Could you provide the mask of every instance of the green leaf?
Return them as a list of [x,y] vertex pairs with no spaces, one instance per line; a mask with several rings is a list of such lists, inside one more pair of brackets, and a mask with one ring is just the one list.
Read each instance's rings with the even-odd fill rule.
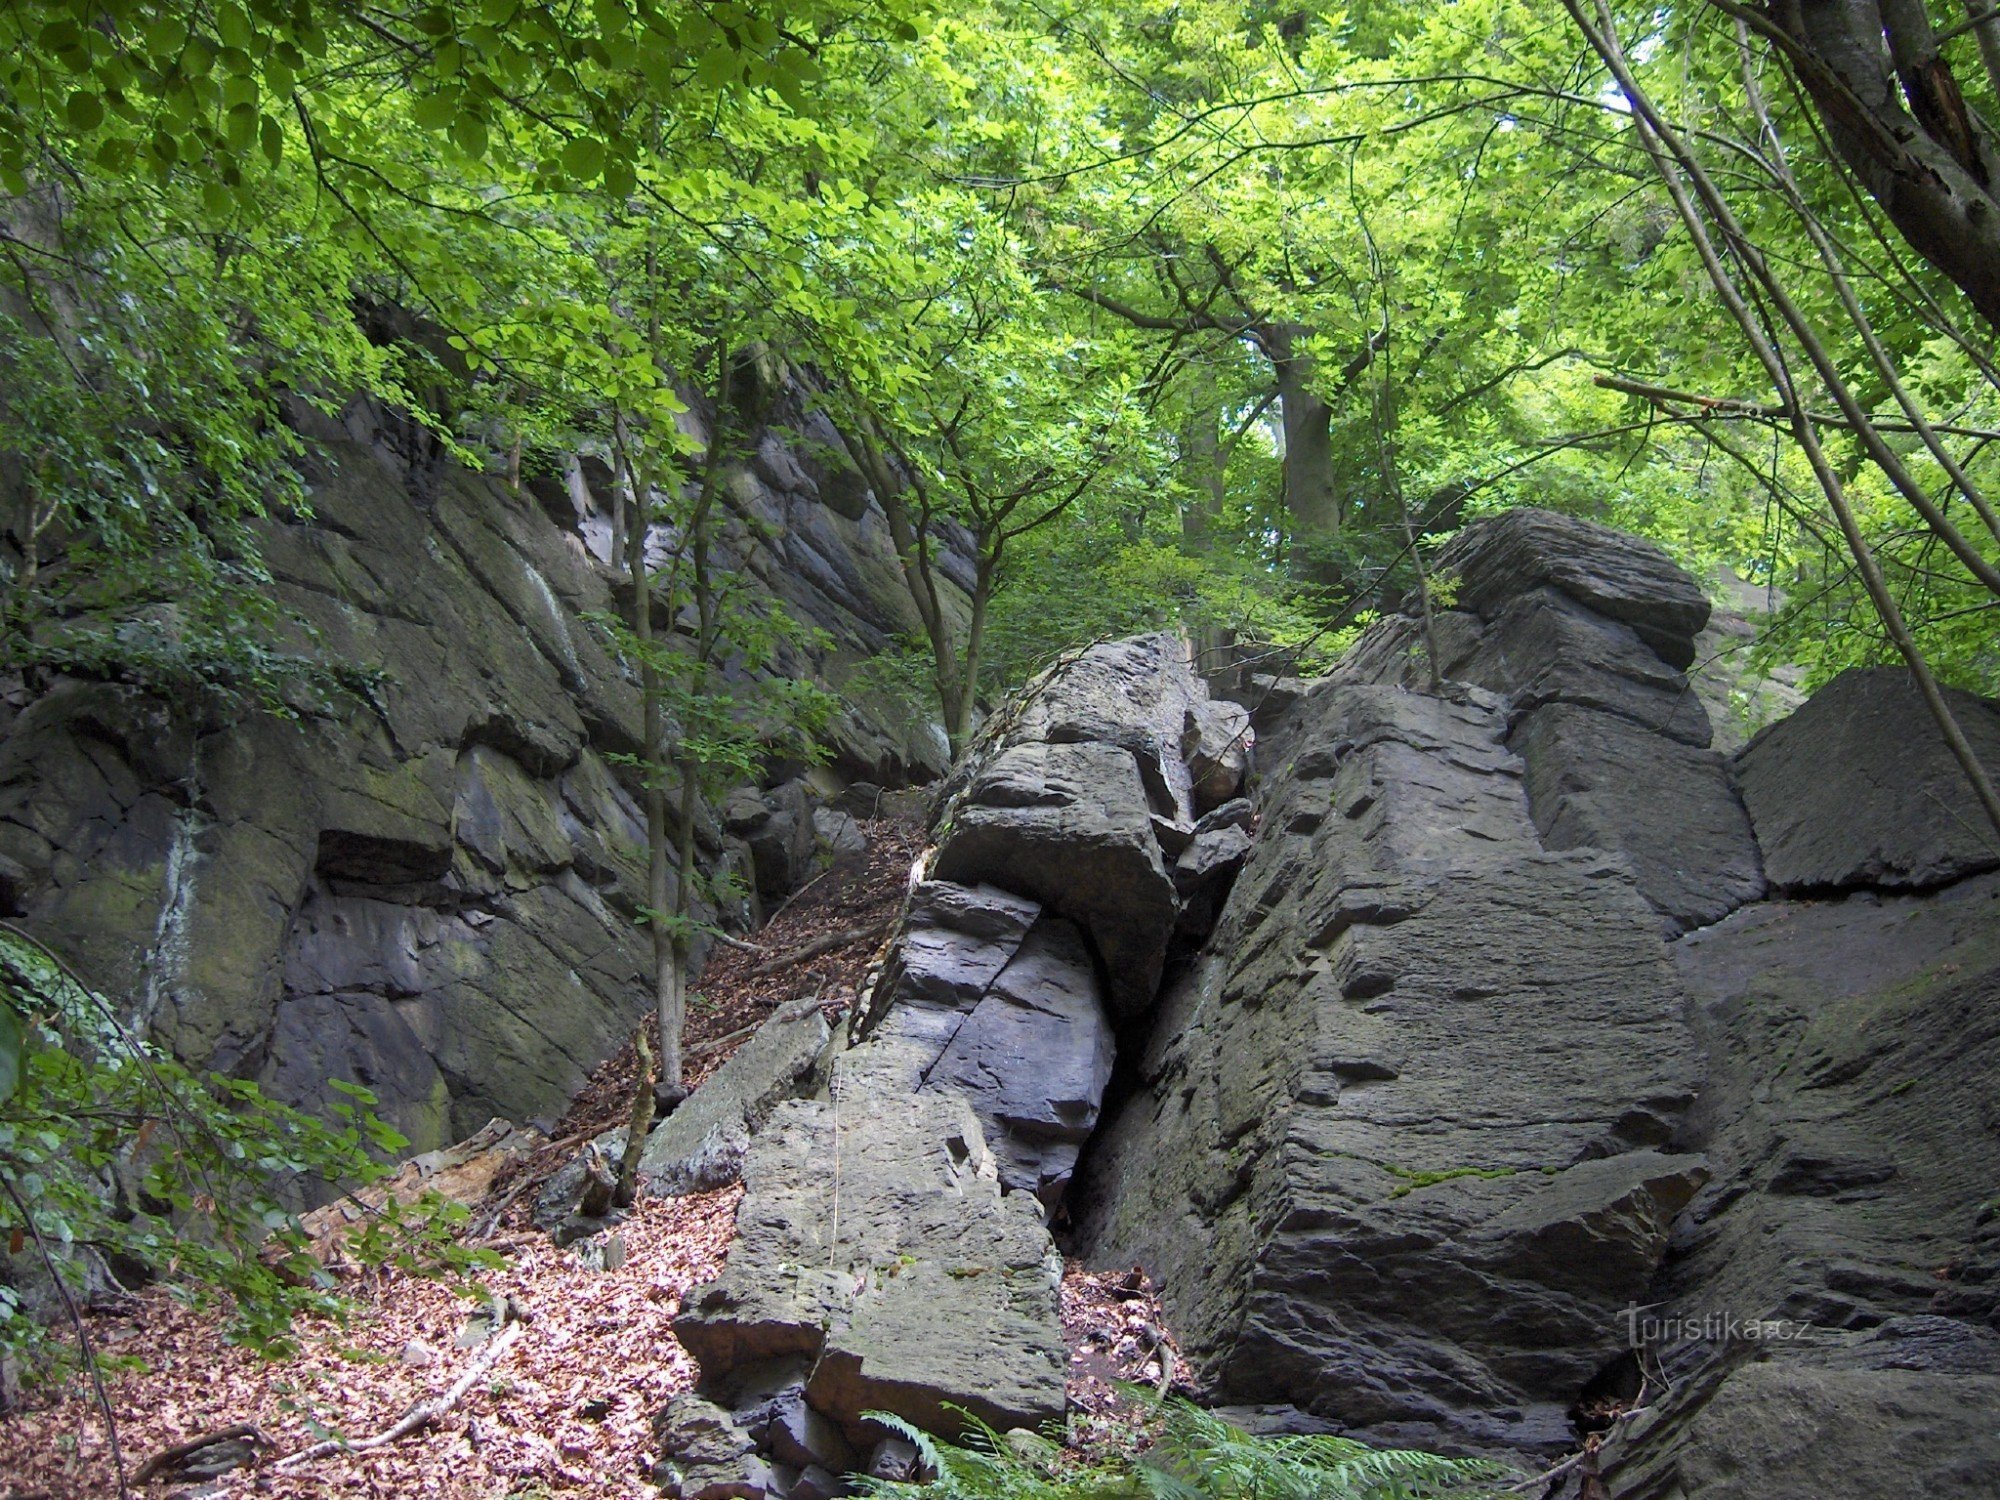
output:
[[459,100],[455,93],[438,92],[417,99],[412,107],[411,118],[418,127],[427,130],[441,130],[452,124],[458,113]]
[[226,47],[248,50],[254,41],[254,33],[250,19],[240,6],[226,3],[216,9],[215,19],[218,34]]
[[71,129],[81,134],[93,131],[103,122],[105,111],[102,98],[95,93],[79,89],[68,97],[66,112]]
[[163,64],[171,62],[180,51],[188,36],[188,28],[185,22],[176,16],[166,15],[154,21],[146,31],[147,47],[157,61]]
[[284,132],[276,119],[267,115],[262,119],[260,131],[262,149],[270,165],[275,168],[281,163],[284,149]]
[[475,159],[483,157],[488,149],[488,127],[482,116],[475,112],[467,112],[459,115],[452,125],[452,138],[460,149]]
[[739,75],[740,59],[734,49],[725,45],[715,47],[704,53],[697,66],[696,74],[699,82],[708,88],[720,88],[735,80]]
[[593,137],[578,137],[565,144],[561,154],[561,164],[565,173],[578,180],[586,180],[595,177],[602,168],[606,155],[603,143]]

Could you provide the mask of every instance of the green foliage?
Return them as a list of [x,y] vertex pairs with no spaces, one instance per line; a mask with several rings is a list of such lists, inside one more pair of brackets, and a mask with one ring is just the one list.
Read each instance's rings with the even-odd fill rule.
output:
[[[129,1032],[105,997],[82,986],[41,946],[11,928],[0,931],[0,1076],[12,1066],[17,1086],[0,1093],[0,1242],[19,1241],[0,1261],[0,1355],[50,1356],[49,1308],[30,1303],[54,1295],[49,1266],[80,1303],[93,1280],[155,1278],[194,1301],[227,1300],[233,1337],[270,1354],[287,1350],[292,1320],[301,1313],[336,1314],[341,1306],[327,1273],[311,1255],[296,1209],[302,1193],[369,1183],[384,1174],[379,1160],[409,1143],[375,1115],[368,1090],[335,1082],[346,1098],[324,1122],[268,1099],[249,1081],[191,1071]],[[464,1209],[432,1199],[404,1205],[391,1202],[357,1236],[353,1249],[364,1264],[466,1273],[488,1262],[450,1240]]]
[[1150,1447],[1141,1454],[1116,1453],[1093,1459],[1067,1451],[1052,1443],[1011,1441],[974,1418],[965,1444],[945,1443],[887,1413],[870,1413],[871,1417],[914,1443],[936,1479],[923,1485],[864,1479],[867,1494],[936,1500],[1423,1500],[1496,1496],[1509,1472],[1487,1461],[1452,1459],[1418,1451],[1381,1449],[1336,1436],[1254,1436],[1185,1400],[1160,1401],[1150,1413]]
[[1289,579],[1243,561],[1228,550],[1193,554],[1167,541],[1125,539],[1121,534],[1061,529],[1025,541],[996,602],[989,637],[987,693],[994,696],[1018,686],[1076,644],[1159,630],[1185,630],[1198,638],[1220,631],[1236,641],[1261,643],[1305,673],[1326,669],[1348,638],[1328,631],[1313,609],[1311,595]]

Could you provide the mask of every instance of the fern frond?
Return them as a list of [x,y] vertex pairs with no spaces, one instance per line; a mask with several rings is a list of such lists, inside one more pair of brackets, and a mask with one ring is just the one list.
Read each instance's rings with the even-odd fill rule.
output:
[[1473,1500],[1494,1494],[1493,1484],[1508,1474],[1501,1466],[1484,1460],[1455,1459],[1416,1450],[1377,1449],[1345,1436],[1289,1434],[1259,1437],[1185,1400],[1167,1400],[1155,1406],[1160,1433],[1154,1450],[1136,1464],[1119,1457],[1067,1467],[1039,1464],[1011,1450],[1002,1434],[970,1413],[959,1412],[969,1425],[964,1443],[945,1443],[887,1413],[869,1413],[876,1422],[913,1442],[938,1478],[926,1485],[862,1479],[862,1493],[898,1500]]

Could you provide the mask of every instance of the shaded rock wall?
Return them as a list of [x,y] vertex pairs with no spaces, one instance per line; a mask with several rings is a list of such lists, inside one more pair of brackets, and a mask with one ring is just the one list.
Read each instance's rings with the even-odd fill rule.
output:
[[[1648,1410],[1616,1425],[1604,1467],[1614,1496],[1815,1495],[1837,1474],[1854,1494],[1987,1494],[2000,1485],[2000,1439],[1976,1417],[1998,1377],[2000,1214],[1988,1201],[2000,1171],[1993,1006],[2000,938],[1991,836],[1898,672],[1850,673],[1730,760],[1711,749],[1706,712],[1684,676],[1707,612],[1693,583],[1646,543],[1544,513],[1518,512],[1467,528],[1439,564],[1459,575],[1458,607],[1435,622],[1444,691],[1434,695],[1419,622],[1382,621],[1326,682],[1275,685],[1292,703],[1268,718],[1254,847],[1208,947],[1168,986],[1130,1098],[1111,1107],[1072,1188],[1080,1243],[1102,1264],[1144,1263],[1162,1282],[1168,1315],[1218,1398],[1306,1409],[1298,1420],[1449,1448],[1555,1453],[1575,1445],[1580,1404],[1643,1399]],[[1994,745],[1995,708],[1957,698],[1975,743]],[[1779,1346],[1739,1332],[1763,1319],[1814,1331]]]
[[[1857,673],[1729,759],[1713,749],[1704,704],[1684,676],[1707,612],[1695,585],[1654,548],[1592,525],[1525,511],[1471,527],[1446,555],[1464,604],[1436,622],[1444,686],[1436,692],[1417,621],[1385,620],[1320,684],[1251,683],[1266,709],[1254,800],[1238,799],[1249,714],[1212,705],[1163,637],[1093,648],[997,717],[952,776],[901,928],[820,1094],[782,1105],[748,1145],[740,1240],[722,1279],[692,1295],[676,1329],[703,1360],[703,1401],[667,1418],[662,1445],[735,1493],[814,1493],[798,1465],[870,1450],[869,1402],[948,1429],[954,1401],[1005,1427],[1057,1409],[1050,1213],[1100,1265],[1145,1265],[1212,1397],[1253,1404],[1268,1420],[1543,1463],[1608,1425],[1603,1453],[1561,1479],[1572,1495],[1644,1497],[1853,1494],[1994,1494],[2000,1457],[1989,1415],[2000,1373],[2000,1112],[2000,887],[1969,795],[1940,771],[1897,673]],[[1783,1345],[1742,1335],[1743,1325],[1808,1329]],[[1958,701],[1982,744],[1993,708]]]
[[[308,472],[314,514],[259,528],[276,600],[306,620],[330,656],[384,674],[369,702],[292,723],[259,714],[225,723],[108,683],[60,680],[30,699],[16,692],[0,720],[0,906],[133,1008],[180,1056],[258,1078],[290,1101],[324,1103],[332,1078],[368,1083],[419,1151],[460,1139],[494,1115],[520,1120],[553,1115],[643,1012],[643,826],[618,757],[639,748],[637,690],[589,616],[619,608],[607,559],[609,526],[581,466],[521,492],[451,465],[419,431],[360,403],[338,424],[300,414],[320,450]],[[835,678],[915,625],[879,508],[791,450],[799,440],[775,424],[732,476],[724,564],[747,572],[833,640],[826,653],[788,663],[789,670]],[[837,766],[882,782],[940,773],[943,749],[925,732],[851,707],[835,730]],[[768,890],[783,888],[716,819],[701,832],[703,860],[735,864]],[[796,832],[799,810],[779,807],[750,831],[760,837],[778,822]],[[807,424],[788,396],[771,421]]]

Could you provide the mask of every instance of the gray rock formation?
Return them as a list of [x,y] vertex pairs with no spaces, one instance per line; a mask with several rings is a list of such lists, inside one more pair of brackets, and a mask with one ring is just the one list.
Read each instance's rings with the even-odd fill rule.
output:
[[708,1191],[739,1179],[752,1136],[783,1100],[814,1091],[819,1082],[823,1055],[833,1036],[816,994],[806,995],[780,1006],[735,1053],[648,1136],[639,1167],[647,1192],[666,1195]]
[[909,1091],[953,1089],[969,1100],[998,1159],[1002,1187],[1033,1193],[1052,1209],[1066,1190],[1079,1149],[1095,1126],[1115,1055],[1112,1031],[1094,961],[1073,923],[1041,914],[1038,905],[992,887],[969,888],[933,880],[917,887],[887,971],[875,990],[883,1017],[872,1033],[870,1054],[893,1060],[895,1086]]
[[1142,1262],[1159,1278],[1182,1345],[1228,1396],[1288,1402],[1395,1439],[1507,1449],[1560,1447],[1574,1394],[1618,1349],[1623,1305],[1643,1297],[1678,1213],[1705,1175],[1700,1160],[1665,1150],[1696,1083],[1683,1000],[1653,916],[1627,868],[1596,851],[1550,852],[1540,843],[1500,703],[1476,691],[1458,703],[1385,686],[1338,686],[1315,694],[1291,764],[1274,769],[1263,795],[1263,830],[1196,976],[1171,995],[1141,1066],[1145,1088],[1106,1130],[1079,1191],[1087,1215],[1080,1236],[1104,1264]]
[[931,868],[938,878],[962,884],[1003,882],[1079,920],[1104,958],[1114,1004],[1128,1013],[1149,1005],[1158,983],[1175,914],[1175,893],[1153,830],[1151,809],[1134,756],[1121,747],[1101,742],[1052,744],[1031,742],[1006,746],[980,769],[942,830],[943,841]]
[[[186,1059],[258,1078],[282,1097],[311,1107],[330,1102],[329,1079],[365,1082],[418,1150],[448,1145],[492,1117],[551,1117],[646,1010],[641,819],[618,756],[638,748],[637,692],[589,616],[616,608],[607,515],[583,478],[511,488],[453,467],[420,432],[363,405],[335,424],[301,413],[322,451],[309,468],[313,515],[259,526],[276,601],[308,623],[328,657],[383,673],[368,699],[294,721],[202,721],[115,684],[70,680],[0,706],[0,912],[47,940]],[[848,489],[839,511],[821,502],[824,465],[791,453],[776,427],[730,483],[732,517],[717,563],[747,574],[834,640],[830,654],[786,666],[837,684],[917,625],[878,506]],[[944,755],[923,726],[905,728],[858,689],[833,730],[836,770],[889,783],[941,773]],[[769,892],[814,856],[810,812],[792,818],[783,867],[757,873]],[[748,868],[745,847],[708,818],[699,836],[705,866]],[[787,394],[772,421],[809,427]]]
[[[1989,1201],[2000,1174],[2000,881],[1988,837],[1934,730],[1899,673],[1849,674],[1729,761],[1713,751],[1704,704],[1682,675],[1707,612],[1691,582],[1648,545],[1548,515],[1518,513],[1469,527],[1440,560],[1460,589],[1435,626],[1444,694],[1435,697],[1420,623],[1392,618],[1371,629],[1328,682],[1285,687],[1292,706],[1266,718],[1256,838],[1210,943],[1168,990],[1135,1065],[1137,1090],[1092,1141],[1071,1194],[1082,1243],[1101,1264],[1143,1263],[1162,1281],[1169,1318],[1216,1396],[1258,1403],[1263,1422],[1531,1456],[1574,1448],[1580,1423],[1611,1428],[1595,1475],[1569,1472],[1562,1493],[1636,1499],[2000,1494],[2000,1208]],[[1956,695],[1968,731],[2000,768],[2000,706]]]
[[[1009,712],[996,717],[947,786],[930,873],[941,880],[964,884],[990,883],[1027,896],[1081,926],[1104,967],[1110,1007],[1119,1017],[1141,1014],[1154,1002],[1181,909],[1173,865],[1195,836],[1199,817],[1234,798],[1244,784],[1253,737],[1244,709],[1211,696],[1186,663],[1180,640],[1158,635],[1093,647],[1029,685]],[[1219,873],[1226,862],[1209,853],[1205,869]]]
[[1440,554],[1435,565],[1439,574],[1457,573],[1460,580],[1458,603],[1488,619],[1511,601],[1547,584],[1599,615],[1628,625],[1672,667],[1683,670],[1694,662],[1693,640],[1709,618],[1710,603],[1698,584],[1655,545],[1612,528],[1534,508],[1521,508],[1465,528]]
[[945,1409],[952,1402],[1001,1428],[1058,1420],[1064,1408],[1064,1355],[1058,1318],[1059,1262],[1032,1197],[1001,1192],[997,1165],[968,1104],[955,1091],[900,1092],[872,1072],[870,1060],[849,1052],[837,1060],[829,1099],[784,1102],[751,1146],[735,1244],[722,1277],[689,1294],[674,1331],[701,1364],[705,1392],[742,1400],[745,1383],[785,1366],[801,1376],[809,1404],[863,1448],[873,1442],[866,1411],[890,1410],[937,1431],[957,1431],[963,1421]]
[[[2000,836],[1992,830],[1908,674],[1894,667],[1844,672],[1794,714],[1760,733],[1736,758],[1736,771],[1773,883],[1788,891],[1805,892],[1866,886],[1920,890],[2000,866]],[[1947,689],[1948,701],[1968,740],[1983,761],[2000,765],[2000,705]]]
[[[1157,637],[1095,648],[1043,678],[1014,710],[996,717],[948,790],[928,878],[915,885],[886,961],[819,1096],[782,1103],[749,1142],[736,1241],[722,1276],[690,1294],[675,1331],[701,1364],[701,1390],[749,1440],[726,1466],[742,1493],[805,1497],[827,1492],[822,1479],[867,1452],[876,1473],[905,1472],[914,1456],[864,1418],[886,1410],[936,1432],[955,1433],[967,1411],[998,1428],[1038,1427],[1064,1414],[1066,1364],[1059,1309],[1061,1263],[1044,1220],[1062,1204],[1080,1150],[1095,1128],[1115,1061],[1114,1000],[1131,1016],[1148,1011],[1171,944],[1192,919],[1203,934],[1247,850],[1255,813],[1240,793],[1250,757],[1247,714],[1212,702],[1169,638]],[[709,1083],[653,1139],[680,1130],[676,1155],[699,1130],[681,1116],[702,1109]],[[703,1452],[716,1431],[705,1409],[694,1414],[684,1444]]]
[[1605,1473],[1616,1496],[1738,1495],[1800,1500],[1829,1494],[1987,1496],[2000,1489],[2000,1243],[1992,1185],[2000,1179],[2000,1124],[1992,1081],[2000,1067],[2000,876],[1969,879],[1931,897],[1852,895],[1838,901],[1758,903],[1674,945],[1708,1061],[1708,1081],[1686,1134],[1712,1161],[1715,1177],[1693,1203],[1641,1329],[1646,1367],[1667,1395],[1607,1447]]

